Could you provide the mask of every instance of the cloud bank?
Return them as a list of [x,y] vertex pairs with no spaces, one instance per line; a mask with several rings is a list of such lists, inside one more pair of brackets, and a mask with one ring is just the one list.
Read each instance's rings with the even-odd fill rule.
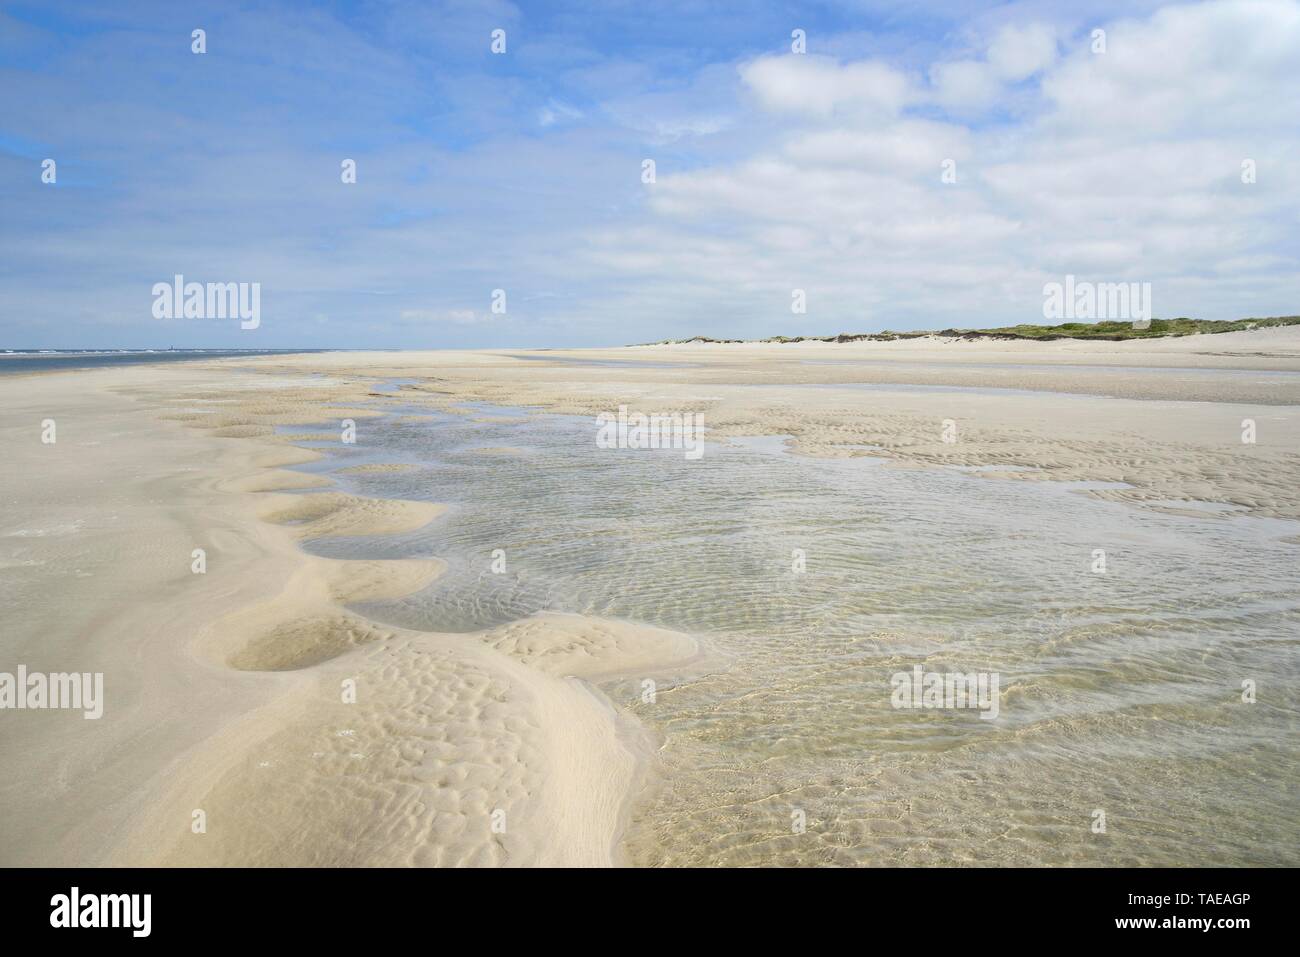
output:
[[[166,5],[69,5],[56,16],[15,8],[0,13],[0,344],[7,348],[101,346],[395,347],[610,344],[698,334],[748,336],[1038,322],[1044,284],[1064,277],[1151,283],[1155,315],[1227,318],[1300,312],[1300,184],[1295,104],[1300,98],[1300,4],[1287,0],[1229,1],[1144,8],[1136,15],[1032,3],[974,15],[957,3],[910,22],[891,3],[791,20],[781,7],[761,8],[743,24],[686,6],[650,19],[632,8],[564,13],[507,4],[376,4],[331,14],[276,7],[237,13],[216,5],[180,14]],[[260,281],[263,321],[255,336],[221,324],[153,320],[148,289],[178,272],[201,281]],[[57,184],[41,183],[42,159],[57,159]],[[191,53],[191,30],[206,29],[208,53]],[[504,28],[508,52],[492,54],[488,35]],[[794,28],[806,31],[807,53],[789,52]],[[807,313],[790,312],[794,289],[805,291]],[[341,182],[343,160],[356,161],[356,183]],[[493,311],[494,290],[506,292],[507,311]]]

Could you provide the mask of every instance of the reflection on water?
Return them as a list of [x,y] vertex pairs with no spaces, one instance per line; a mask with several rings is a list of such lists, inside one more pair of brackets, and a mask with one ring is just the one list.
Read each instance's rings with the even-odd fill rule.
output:
[[[1004,864],[1203,865],[1300,863],[1296,741],[1299,603],[1293,523],[1172,514],[1106,502],[1043,482],[994,481],[945,469],[898,469],[877,461],[794,458],[777,438],[709,448],[698,462],[674,452],[597,450],[594,421],[553,415],[487,421],[438,414],[421,420],[369,420],[361,445],[343,448],[319,468],[374,460],[419,462],[415,471],[338,475],[345,489],[451,503],[451,511],[426,529],[399,537],[316,542],[310,550],[340,557],[437,555],[450,561],[449,573],[416,596],[362,608],[385,622],[432,630],[470,631],[547,609],[631,619],[692,632],[715,654],[705,673],[660,682],[655,703],[642,703],[638,676],[600,686],[662,737],[663,783],[637,809],[626,846],[632,862],[646,864]],[[1002,681],[1000,718],[985,722],[976,711],[895,710],[890,704],[890,676],[916,664],[938,671],[995,671]],[[506,551],[507,573],[491,573],[492,551]],[[1258,702],[1242,702],[1244,680],[1257,683]],[[1106,574],[1094,573],[1097,548],[1105,551]]]

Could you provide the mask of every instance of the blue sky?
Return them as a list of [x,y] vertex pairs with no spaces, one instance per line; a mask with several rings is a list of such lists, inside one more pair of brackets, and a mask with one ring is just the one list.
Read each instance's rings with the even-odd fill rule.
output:
[[[1295,103],[1300,101],[1300,5],[1290,0],[1199,3],[596,3],[0,3],[0,347],[430,347],[611,345],[697,335],[745,337],[1040,322],[1043,283],[1064,278],[1151,282],[1156,315],[1217,318],[1300,313],[1300,183]],[[225,319],[154,319],[151,288],[178,273],[197,282],[260,282],[263,320],[255,331]],[[193,29],[206,30],[207,53],[190,52]],[[43,159],[57,161],[57,183],[41,183]],[[357,183],[341,183],[340,163],[356,160]],[[490,52],[491,31],[506,30],[506,53]],[[806,31],[807,53],[791,52],[791,30]],[[493,289],[506,290],[506,314],[490,311]],[[804,290],[807,313],[791,313],[792,290]],[[1089,46],[1095,28],[1107,31],[1104,54]],[[655,160],[656,182],[642,183],[643,160]],[[1245,159],[1257,166],[1255,183],[1240,180]],[[957,182],[941,182],[943,161],[953,161]]]

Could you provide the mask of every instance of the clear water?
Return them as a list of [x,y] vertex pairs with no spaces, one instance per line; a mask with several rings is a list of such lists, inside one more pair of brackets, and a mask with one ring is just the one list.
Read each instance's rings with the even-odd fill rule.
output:
[[[417,421],[365,420],[357,442],[312,467],[326,470],[367,461],[419,463],[413,471],[338,475],[343,486],[358,493],[449,502],[451,511],[423,530],[402,536],[312,542],[312,552],[343,557],[439,556],[450,561],[449,573],[418,595],[361,609],[390,624],[447,631],[477,630],[546,609],[635,620],[694,633],[711,654],[699,672],[661,681],[654,703],[643,703],[637,676],[600,686],[661,737],[662,782],[638,807],[625,847],[637,864],[960,864],[1227,865],[1300,863],[1300,755],[1297,751],[1300,605],[1295,524],[1208,514],[1202,519],[1107,502],[1051,483],[992,480],[947,469],[895,469],[873,459],[823,460],[791,456],[775,438],[709,448],[699,462],[675,452],[598,450],[593,419],[525,415],[522,421],[476,422],[466,416],[438,415]],[[895,709],[889,676],[917,664],[936,671],[996,671],[1002,690],[999,719],[981,721],[978,711]],[[508,574],[491,574],[491,552],[507,554]],[[1256,682],[1257,703],[1242,702],[1242,681]],[[1105,549],[1107,572],[1094,573],[1094,549]],[[806,572],[793,571],[794,549],[806,554]],[[470,449],[506,446],[519,454],[485,454]]]

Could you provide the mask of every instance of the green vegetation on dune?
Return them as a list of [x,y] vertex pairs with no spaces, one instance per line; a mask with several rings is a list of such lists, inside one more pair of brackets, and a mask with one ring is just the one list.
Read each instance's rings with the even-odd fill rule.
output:
[[1114,341],[1222,333],[1300,324],[1300,315],[1232,320],[1205,320],[1185,318],[1167,319],[1153,319],[1147,328],[1137,328],[1129,321],[1070,322],[1057,325],[1022,325],[981,329],[948,329],[940,331],[921,331],[865,333],[844,333],[826,336],[776,336],[758,340],[719,339],[697,336],[690,339],[666,340],[648,345],[698,343],[739,343],[750,341],[769,343],[887,341],[934,336],[970,339],[982,338],[1048,340],[1069,339],[1085,339]]
[[1071,322],[1053,326],[1039,325],[1025,325],[966,331],[950,330],[939,334],[946,335],[1040,339],[1050,340],[1063,338],[1120,340],[1221,333],[1269,327],[1300,324],[1300,316],[1232,320],[1201,320],[1182,317],[1174,319],[1152,319],[1148,328],[1136,328],[1130,321],[1100,321],[1093,323]]

